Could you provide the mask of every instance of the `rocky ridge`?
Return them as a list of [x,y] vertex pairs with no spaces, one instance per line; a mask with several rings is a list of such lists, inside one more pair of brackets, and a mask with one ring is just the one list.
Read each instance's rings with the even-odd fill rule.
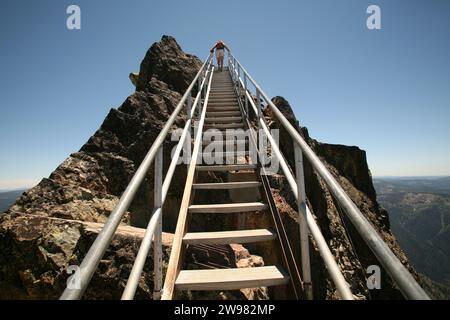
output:
[[[79,264],[150,147],[200,67],[202,62],[194,56],[185,54],[172,36],[163,36],[160,42],[153,44],[142,61],[139,74],[132,77],[136,85],[136,92],[129,96],[119,108],[111,109],[100,128],[79,151],[69,156],[52,174],[22,196],[0,219],[0,299],[56,299],[65,287],[67,265]],[[377,261],[346,220],[325,184],[305,160],[305,180],[309,204],[325,237],[328,242],[356,296],[361,299],[375,298],[386,299],[399,297],[399,293],[385,274],[383,278],[382,290],[369,292],[365,285],[365,268]],[[272,100],[299,131],[361,210],[369,219],[405,265],[415,274],[390,231],[388,213],[378,205],[364,151],[354,147],[320,143],[309,137],[307,129],[299,126],[288,102],[279,96]],[[120,297],[130,270],[152,207],[153,175],[152,168],[124,219],[112,244],[103,258],[85,295],[85,299],[116,299]],[[273,194],[289,235],[294,252],[299,253],[298,228],[295,202],[283,175],[275,174],[270,177]],[[186,170],[185,166],[178,166],[164,208],[164,261],[167,262],[170,253],[171,235],[175,228],[180,199],[182,195]],[[216,255],[215,261],[225,267],[238,267],[264,265],[261,256],[267,255],[267,249],[262,246],[253,248],[250,253],[245,247],[226,247],[208,253],[209,257]],[[311,244],[314,292],[317,299],[338,298],[335,290],[312,240]],[[253,290],[215,293],[208,298],[237,299],[267,299],[271,294],[263,288]],[[137,298],[150,299],[152,285],[151,255],[138,288]],[[272,128],[280,128],[281,147],[291,167],[293,163],[292,144],[275,118],[266,110]],[[174,144],[168,137],[164,144],[164,168],[167,169]],[[202,263],[203,250],[195,247],[188,256],[187,263]],[[183,127],[185,120],[185,114],[181,113],[172,129]],[[219,221],[216,228],[235,223],[232,221]],[[192,221],[195,228],[211,221]]]

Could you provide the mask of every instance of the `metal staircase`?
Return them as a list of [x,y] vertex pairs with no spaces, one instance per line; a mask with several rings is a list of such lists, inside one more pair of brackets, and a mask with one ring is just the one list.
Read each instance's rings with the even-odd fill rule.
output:
[[[307,205],[303,168],[303,158],[307,159],[315,171],[324,181],[349,220],[407,299],[429,299],[427,295],[340,186],[314,152],[233,55],[228,50],[228,67],[222,72],[215,72],[212,53],[206,60],[150,149],[80,266],[75,276],[78,286],[68,286],[61,296],[62,300],[81,299],[122,218],[128,209],[152,164],[154,165],[154,197],[153,212],[122,296],[124,300],[133,299],[151,248],[153,248],[154,278],[153,299],[173,300],[179,290],[230,290],[268,286],[286,286],[294,299],[314,299],[311,278],[312,272],[309,259],[309,235],[313,239],[341,299],[352,300],[354,296]],[[265,241],[275,246],[279,259],[267,266],[250,268],[213,269],[213,262],[206,269],[184,270],[184,256],[188,246],[208,246],[234,244],[256,244]],[[300,239],[300,261],[296,261],[289,243],[289,233],[285,230],[271,191],[267,175],[271,169],[267,167],[265,149],[266,142],[270,145],[271,161],[276,160],[297,202]],[[182,152],[190,155],[186,180],[168,266],[164,278],[162,267],[162,227],[163,207],[174,173]],[[204,230],[190,230],[190,221],[193,216],[208,214],[220,217],[225,215],[248,214],[270,217],[268,225],[256,228],[214,231]],[[266,123],[262,110],[261,101],[265,103],[290,136],[294,142],[295,168],[290,168]],[[163,172],[163,143],[183,108],[188,116],[167,171]],[[248,202],[232,201],[225,203],[196,203],[195,192],[202,193],[227,192],[231,194],[254,194],[255,198]],[[229,174],[246,173],[253,178],[236,181],[202,181],[198,176],[213,173]]]
[[[213,183],[196,183],[195,178],[199,171],[205,172],[212,171],[230,172],[243,171],[255,175],[256,166],[250,163],[252,159],[249,151],[239,152],[239,146],[248,145],[247,140],[242,135],[240,139],[226,140],[225,131],[229,129],[247,129],[244,120],[245,115],[242,113],[231,76],[228,72],[215,72],[212,77],[212,81],[207,101],[204,125],[197,128],[203,135],[203,130],[213,129],[219,131],[220,142],[201,140],[204,148],[213,143],[221,150],[227,149],[227,152],[219,152],[219,159],[225,162],[224,158],[233,159],[230,164],[218,165],[198,165],[197,146],[194,144],[194,151],[188,173],[193,175],[194,179],[187,179],[192,185],[186,185],[179,216],[178,223],[166,276],[162,299],[172,299],[175,290],[232,290],[265,286],[274,286],[288,284],[290,275],[280,266],[269,266],[250,268],[187,270],[182,270],[183,260],[182,256],[186,246],[193,244],[234,244],[253,243],[263,241],[274,241],[277,237],[276,232],[266,229],[237,230],[209,232],[189,232],[189,215],[209,213],[218,214],[227,214],[251,212],[257,212],[261,214],[267,214],[267,204],[260,202],[203,204],[194,204],[192,194],[193,190],[204,190],[208,192],[240,189],[244,191],[251,192],[261,187],[262,183],[258,181],[225,182]],[[190,205],[183,207],[186,202]]]

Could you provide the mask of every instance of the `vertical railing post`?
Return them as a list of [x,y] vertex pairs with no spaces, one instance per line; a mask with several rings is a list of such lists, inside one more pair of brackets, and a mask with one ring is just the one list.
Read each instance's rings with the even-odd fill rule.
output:
[[[187,98],[186,108],[187,116],[187,121],[190,120],[191,120],[190,124],[189,125],[188,131],[189,135],[187,140],[186,138],[186,148],[188,148],[189,149],[187,151],[190,156],[191,152],[191,139],[190,139],[192,132],[192,118],[191,114],[192,110],[192,97],[190,93],[189,96]],[[201,111],[201,108],[197,108],[200,109]]]
[[[203,102],[206,96],[207,88],[207,82],[206,77],[208,74],[207,70],[205,68],[205,72],[203,76],[203,77],[205,80],[203,88],[203,100],[202,100]],[[214,64],[212,62],[211,67],[212,68],[214,68]],[[203,103],[202,104],[203,106]]]
[[247,94],[247,76],[245,72],[244,73],[244,87],[245,103],[245,109],[246,117],[248,118],[249,114],[248,116],[248,103],[249,105]]
[[234,66],[233,59],[235,58],[231,57],[230,58],[230,67],[229,65],[232,80],[234,81]]
[[187,120],[191,119],[192,105],[192,96],[190,93],[187,98],[186,107],[187,116]]
[[[154,285],[153,300],[160,300],[161,296],[162,282],[162,213],[158,220],[157,226],[155,230],[154,237],[154,252],[153,256],[154,264]],[[162,207],[162,194],[163,172],[163,145],[161,145],[156,155],[155,159],[154,182],[154,207],[157,209]]]
[[240,73],[240,67],[238,63],[237,66],[237,86],[238,98],[240,101],[241,97],[241,90]]
[[239,84],[240,82],[240,76],[241,72],[240,65],[238,64],[236,64],[237,72],[237,80]]
[[298,196],[298,205],[300,240],[301,255],[302,275],[306,297],[307,299],[312,300],[313,296],[311,277],[309,246],[309,231],[306,218],[306,197],[304,177],[303,156],[302,152],[298,144],[294,142],[295,163],[296,177]]
[[[260,96],[261,96],[260,92],[258,88],[256,88],[256,103],[255,103],[257,110],[257,121],[258,125],[257,140],[260,157],[258,157],[262,162],[263,156],[261,153],[263,149],[264,137],[264,136],[261,123],[261,119],[263,119],[261,107],[260,102]],[[265,163],[261,163],[261,167],[265,165]]]
[[235,78],[234,75],[234,66],[235,68],[234,63],[234,57],[232,56],[230,57],[231,75],[233,82]]
[[258,115],[257,113],[258,121],[258,129],[261,129],[261,124],[259,120],[260,119],[262,119],[261,99],[261,94],[258,88],[256,88],[256,99],[255,106],[256,104]]
[[234,59],[234,63],[233,61],[234,67],[234,71],[235,81],[238,81],[237,74],[237,61],[235,57]]

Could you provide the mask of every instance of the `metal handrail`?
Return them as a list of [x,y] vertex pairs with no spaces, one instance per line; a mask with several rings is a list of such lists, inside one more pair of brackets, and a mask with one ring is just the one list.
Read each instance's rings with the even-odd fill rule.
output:
[[177,224],[171,249],[171,253],[168,265],[161,300],[171,300],[173,297],[176,279],[181,267],[180,263],[181,261],[180,254],[183,250],[183,238],[186,228],[188,209],[192,199],[192,185],[195,179],[195,169],[197,165],[201,160],[202,154],[200,151],[202,145],[203,131],[203,127],[205,123],[206,113],[209,101],[211,89],[211,85],[214,73],[214,69],[212,69],[208,80],[208,84],[205,88],[203,105],[199,115],[194,134],[194,142],[191,157],[189,161],[188,170],[186,178],[185,189],[181,201]]
[[[353,300],[354,298],[349,286],[341,272],[318,226],[309,209],[306,205],[306,196],[300,197],[299,186],[305,183],[295,179],[276,142],[273,138],[267,126],[263,117],[259,116],[258,126],[260,127],[268,139],[271,145],[273,154],[277,157],[283,172],[290,186],[295,198],[299,204],[299,211],[301,209],[300,220],[303,216],[309,226],[302,229],[301,235],[306,236],[308,232],[308,227],[311,234],[315,240],[321,255],[340,296],[346,300]],[[311,281],[311,276],[309,270],[309,256],[308,241],[305,246],[301,247],[303,279],[306,282]],[[247,99],[254,112],[257,117],[261,113],[255,104],[249,92],[245,87]],[[230,64],[233,70],[236,66],[232,61]],[[310,298],[312,298],[312,292],[307,292]]]
[[[81,298],[89,283],[100,261],[111,241],[119,225],[121,220],[134,198],[149,169],[155,158],[160,151],[165,139],[177,117],[184,107],[188,97],[191,97],[191,92],[199,80],[202,73],[206,76],[205,67],[209,65],[212,60],[212,54],[211,52],[178,104],[174,111],[159,134],[122,195],[118,203],[110,215],[103,228],[90,248],[78,269],[76,276],[79,285],[77,288],[67,287],[59,299],[64,300],[75,300]],[[153,227],[149,225],[146,233],[149,233]],[[159,217],[156,222],[160,223]]]
[[[246,83],[247,79],[254,85],[256,92],[258,107],[260,103],[259,98],[261,96],[290,135],[294,141],[295,145],[299,147],[314,169],[325,182],[338,202],[343,208],[348,218],[396,284],[404,296],[409,299],[416,299],[421,300],[430,299],[429,297],[406,268],[395,255],[367,219],[349,197],[322,162],[297,131],[284,116],[267,95],[254,80],[236,58],[228,50],[231,64],[240,84]],[[306,207],[308,224],[312,234],[314,231],[314,219],[309,211]],[[296,193],[292,175],[288,180],[293,190],[294,194]],[[244,82],[240,76],[241,69],[244,73]],[[246,94],[248,94],[247,86],[245,86]]]
[[[209,75],[212,62],[212,59],[208,65],[206,73],[191,109],[188,101],[188,118],[176,149],[173,155],[172,160],[161,188],[160,203],[159,207],[155,208],[152,216],[148,224],[146,232],[142,241],[136,258],[134,263],[124,291],[121,300],[132,300],[134,296],[151,246],[152,240],[162,215],[162,207],[165,202],[167,194],[178,160],[183,149],[183,144],[186,144],[186,138],[190,146],[190,133],[192,118],[200,101],[201,91],[205,84]],[[160,287],[154,294],[154,299],[160,299]],[[154,257],[155,260],[160,257]]]

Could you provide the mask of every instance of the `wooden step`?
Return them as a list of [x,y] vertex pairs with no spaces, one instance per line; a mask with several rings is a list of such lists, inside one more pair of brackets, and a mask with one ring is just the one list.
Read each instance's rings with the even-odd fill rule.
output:
[[267,209],[267,205],[263,203],[259,202],[251,202],[249,203],[237,203],[217,204],[213,204],[193,205],[189,206],[189,212],[192,213],[235,213],[244,212],[263,211]]
[[257,181],[245,181],[241,182],[233,182],[211,183],[199,183],[193,184],[193,188],[197,190],[228,190],[237,189],[250,188],[259,187],[261,186],[261,182]]
[[210,97],[211,100],[213,98],[217,100],[223,99],[224,100],[236,99],[236,95],[231,95],[233,96],[229,95],[231,96],[220,97],[219,95],[219,97],[213,96],[215,97]]
[[221,102],[226,103],[237,103],[237,98],[235,97],[230,97],[224,98],[222,97],[218,98],[214,97],[210,97],[209,102],[210,104],[221,103]]
[[227,231],[213,232],[200,232],[188,233],[184,236],[183,241],[186,244],[194,245],[199,244],[240,244],[256,242],[270,241],[276,238],[276,234],[268,229],[254,229],[250,230]]
[[236,94],[234,90],[218,91],[220,92],[211,90],[210,95],[210,97],[214,98],[221,97],[225,96],[225,98],[236,98]]
[[210,99],[209,100],[221,99],[225,98],[230,99],[237,100],[237,97],[234,95],[210,95]]
[[224,106],[218,106],[212,107],[208,105],[207,108],[207,112],[240,112],[240,109],[238,105],[234,106],[228,106],[230,107]]
[[204,125],[204,129],[237,129],[244,128],[244,123],[240,122],[242,123],[221,124],[206,124]]
[[251,152],[247,150],[227,151],[223,151],[211,150],[211,152],[208,152],[200,153],[202,157],[207,156],[214,157],[212,158],[239,157],[252,156],[252,153],[251,155],[252,152],[256,158],[256,151]]
[[240,111],[208,111],[208,109],[207,108],[206,115],[206,116],[213,117],[220,117],[225,116],[223,117],[231,116],[229,117],[236,116],[242,116],[242,115]]
[[240,122],[242,121],[242,117],[206,117],[205,120],[205,122],[210,123],[231,123]]
[[225,139],[216,141],[217,140],[206,139],[206,136],[202,143],[205,146],[207,146],[213,143],[218,146],[223,146],[226,152],[226,147],[229,146],[244,146],[248,145],[248,141],[244,139],[240,140],[238,140],[232,139],[234,140],[229,139]]
[[236,91],[235,93],[234,89],[219,89],[221,90],[215,89],[214,88],[212,89],[211,90],[210,94],[230,94],[228,95],[234,94],[232,95],[236,96]]
[[231,93],[216,93],[210,92],[210,98],[236,98],[236,96],[235,92]]
[[218,171],[222,172],[233,171],[248,170],[252,170],[256,169],[257,166],[253,164],[237,164],[233,165],[214,165],[206,166],[208,165],[202,166],[197,166],[196,169],[198,171]]
[[213,95],[215,94],[210,94],[209,96],[209,100],[224,99],[236,100],[237,98],[235,94],[227,94],[225,95],[221,94]]
[[221,269],[195,270],[181,270],[175,282],[175,288],[182,290],[234,290],[246,288],[250,288],[283,285],[289,282],[289,275],[281,268],[277,266],[263,266],[265,267],[243,268]]
[[224,107],[239,106],[238,101],[236,100],[232,102],[231,102],[211,101],[208,102],[208,107],[219,107],[223,106]]

